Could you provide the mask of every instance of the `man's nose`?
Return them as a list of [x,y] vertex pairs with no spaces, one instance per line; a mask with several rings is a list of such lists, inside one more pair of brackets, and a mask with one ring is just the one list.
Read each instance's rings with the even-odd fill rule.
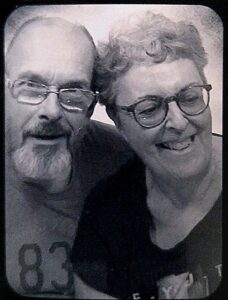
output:
[[62,118],[62,109],[59,103],[58,94],[54,92],[50,92],[47,96],[47,97],[40,105],[39,114],[39,118],[44,120],[51,121],[56,121]]
[[168,113],[166,119],[166,128],[173,129],[173,130],[182,131],[186,128],[188,124],[188,120],[184,114],[180,109],[175,101],[168,104],[169,108]]

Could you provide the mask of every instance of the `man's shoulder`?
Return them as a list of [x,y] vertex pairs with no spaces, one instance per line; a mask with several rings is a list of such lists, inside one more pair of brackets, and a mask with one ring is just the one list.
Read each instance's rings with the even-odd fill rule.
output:
[[91,120],[87,129],[87,138],[94,143],[99,145],[103,145],[107,147],[111,145],[112,145],[113,149],[115,146],[120,147],[124,147],[130,149],[130,148],[118,131],[115,126],[105,123],[97,121]]
[[118,131],[114,125],[110,124],[95,120],[90,120],[90,127],[91,129],[96,131],[97,130],[99,131],[115,133],[115,134],[119,135]]
[[85,133],[83,145],[84,147],[84,152],[93,153],[99,158],[99,153],[105,157],[111,158],[116,156],[122,160],[125,156],[127,159],[133,156],[133,151],[115,127],[115,126],[96,121],[90,121],[89,126],[88,124],[86,135]]
[[124,139],[120,135],[114,126],[95,121],[91,121],[88,127],[81,146],[81,156],[80,163],[81,167],[80,178],[81,182],[84,182],[88,189],[88,190],[92,187],[102,179],[107,177],[115,172],[126,162],[134,156],[133,152]]

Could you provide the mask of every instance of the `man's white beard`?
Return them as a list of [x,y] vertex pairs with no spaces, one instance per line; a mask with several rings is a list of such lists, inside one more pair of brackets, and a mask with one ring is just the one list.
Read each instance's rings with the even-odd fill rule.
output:
[[20,148],[13,152],[12,157],[15,169],[24,179],[30,182],[39,183],[51,182],[55,181],[64,180],[67,175],[68,177],[71,169],[72,161],[72,157],[70,151],[65,147],[58,148],[54,146],[48,147],[38,147],[40,146],[31,147],[25,144]]

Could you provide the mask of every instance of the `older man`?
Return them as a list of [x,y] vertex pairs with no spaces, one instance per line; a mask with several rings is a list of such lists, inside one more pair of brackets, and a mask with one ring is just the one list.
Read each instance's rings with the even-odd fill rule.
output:
[[5,57],[6,73],[5,103],[6,129],[6,208],[6,273],[9,284],[17,293],[30,295],[48,293],[68,296],[72,295],[73,278],[68,258],[84,199],[91,188],[100,179],[108,175],[118,168],[130,155],[130,151],[115,131],[111,127],[89,120],[96,103],[96,95],[92,88],[93,66],[96,55],[96,51],[92,38],[84,27],[80,25],[74,25],[65,20],[58,18],[43,18],[39,17],[27,21],[19,28],[10,44]]

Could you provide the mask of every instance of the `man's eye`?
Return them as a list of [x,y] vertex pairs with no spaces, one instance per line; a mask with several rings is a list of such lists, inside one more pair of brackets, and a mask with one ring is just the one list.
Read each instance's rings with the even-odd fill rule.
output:
[[33,82],[25,82],[24,85],[25,86],[29,88],[42,89],[43,88],[40,84]]
[[70,89],[65,91],[66,94],[69,95],[73,95],[73,96],[80,93],[80,89],[76,88],[74,89]]

